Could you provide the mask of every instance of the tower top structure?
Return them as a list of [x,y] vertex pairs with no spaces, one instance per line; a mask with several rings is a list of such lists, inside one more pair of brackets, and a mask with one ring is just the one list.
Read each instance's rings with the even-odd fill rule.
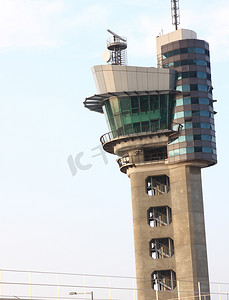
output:
[[175,25],[175,29],[178,30],[178,26],[180,23],[180,19],[179,4],[179,0],[171,0],[171,6],[172,20],[172,24]]
[[176,30],[170,33],[160,36],[156,38],[158,64],[157,68],[152,67],[126,66],[123,62],[123,52],[127,46],[126,39],[109,30],[112,35],[107,44],[107,55],[109,65],[98,65],[93,67],[92,71],[98,93],[85,99],[84,106],[92,111],[103,113],[106,119],[109,131],[101,136],[100,140],[105,151],[119,156],[117,160],[121,172],[126,174],[130,179],[132,200],[138,299],[142,300],[179,298],[182,292],[182,298],[195,298],[199,292],[209,299],[209,284],[201,178],[201,168],[217,164],[214,116],[209,46],[206,41],[197,39],[197,35],[194,31],[186,29],[178,29],[179,21],[179,5],[178,0],[171,0],[172,20]]

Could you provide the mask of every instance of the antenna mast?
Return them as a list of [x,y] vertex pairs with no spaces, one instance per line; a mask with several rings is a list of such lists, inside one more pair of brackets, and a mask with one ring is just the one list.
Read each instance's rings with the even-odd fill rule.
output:
[[172,24],[175,25],[175,29],[178,30],[178,26],[180,23],[180,19],[179,4],[179,0],[171,0],[171,6],[172,20]]

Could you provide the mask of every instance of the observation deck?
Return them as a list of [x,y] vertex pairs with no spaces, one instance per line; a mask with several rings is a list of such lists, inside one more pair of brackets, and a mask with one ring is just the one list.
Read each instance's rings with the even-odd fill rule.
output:
[[[154,143],[157,147],[160,143],[160,146],[165,145],[170,141],[172,136],[178,132],[174,130],[168,129],[155,130],[148,128],[143,132],[136,132],[135,129],[128,130],[128,132],[124,132],[124,130],[119,130],[108,132],[101,136],[100,141],[102,145],[104,150],[109,153],[113,154],[115,150],[114,149],[115,146],[123,142],[128,144],[128,142],[134,143],[133,142],[141,141],[142,146],[143,144],[143,139],[149,138],[147,140],[147,144],[152,143],[154,138],[161,139],[155,143],[155,140]],[[177,127],[178,131],[179,130],[179,124]],[[163,136],[164,138],[161,137]]]

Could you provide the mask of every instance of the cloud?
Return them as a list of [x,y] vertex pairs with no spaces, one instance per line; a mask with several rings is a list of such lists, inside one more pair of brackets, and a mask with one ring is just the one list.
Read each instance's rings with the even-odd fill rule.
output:
[[0,0],[0,48],[19,47],[42,47],[46,46],[50,47],[56,46],[60,44],[60,40],[58,40],[57,35],[53,34],[58,27],[55,30],[52,22],[56,22],[54,17],[64,10],[64,4],[63,0],[23,0]]

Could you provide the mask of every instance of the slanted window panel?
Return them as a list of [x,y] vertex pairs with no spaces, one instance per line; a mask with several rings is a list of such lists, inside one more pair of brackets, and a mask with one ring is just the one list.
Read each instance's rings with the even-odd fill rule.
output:
[[129,98],[120,98],[120,104],[122,113],[130,112],[130,107]]
[[147,112],[149,110],[148,105],[148,96],[141,96],[140,99],[140,106],[141,112]]
[[139,133],[141,130],[139,121],[138,123],[133,123],[134,133]]
[[160,95],[160,108],[161,116],[160,125],[161,129],[166,129],[168,126],[167,122],[168,120],[168,106],[167,99],[166,95]]
[[149,124],[149,122],[148,121],[140,123],[142,124],[142,132],[146,132],[150,131]]
[[131,124],[126,124],[128,125],[124,125],[124,131],[126,135],[132,134],[133,133],[132,126]]
[[169,181],[169,177],[165,175],[160,175],[162,176],[149,176],[146,180],[146,191],[149,196],[153,196],[166,194],[169,192],[170,186]]
[[173,256],[174,252],[174,244],[172,239],[170,238],[160,238],[156,239],[152,239],[149,244],[150,248],[150,256],[154,259],[169,258]]
[[150,123],[152,133],[153,132],[155,132],[159,130],[159,120],[151,120]]
[[152,287],[154,290],[161,291],[167,291],[175,289],[176,285],[176,273],[172,270],[161,270],[157,271],[154,271],[151,276],[152,283]]
[[132,113],[138,113],[139,111],[139,106],[138,97],[131,97],[131,101]]
[[172,107],[173,96],[169,94],[157,94],[152,96],[148,95],[143,95],[128,97],[111,97],[105,101],[103,106],[108,123],[109,126],[115,137],[122,135],[138,133],[151,131],[155,132],[162,129],[166,129],[170,130],[171,124],[171,118],[172,114],[171,111]]
[[159,110],[159,100],[157,95],[153,95],[151,96],[150,97],[150,110],[153,111]]

